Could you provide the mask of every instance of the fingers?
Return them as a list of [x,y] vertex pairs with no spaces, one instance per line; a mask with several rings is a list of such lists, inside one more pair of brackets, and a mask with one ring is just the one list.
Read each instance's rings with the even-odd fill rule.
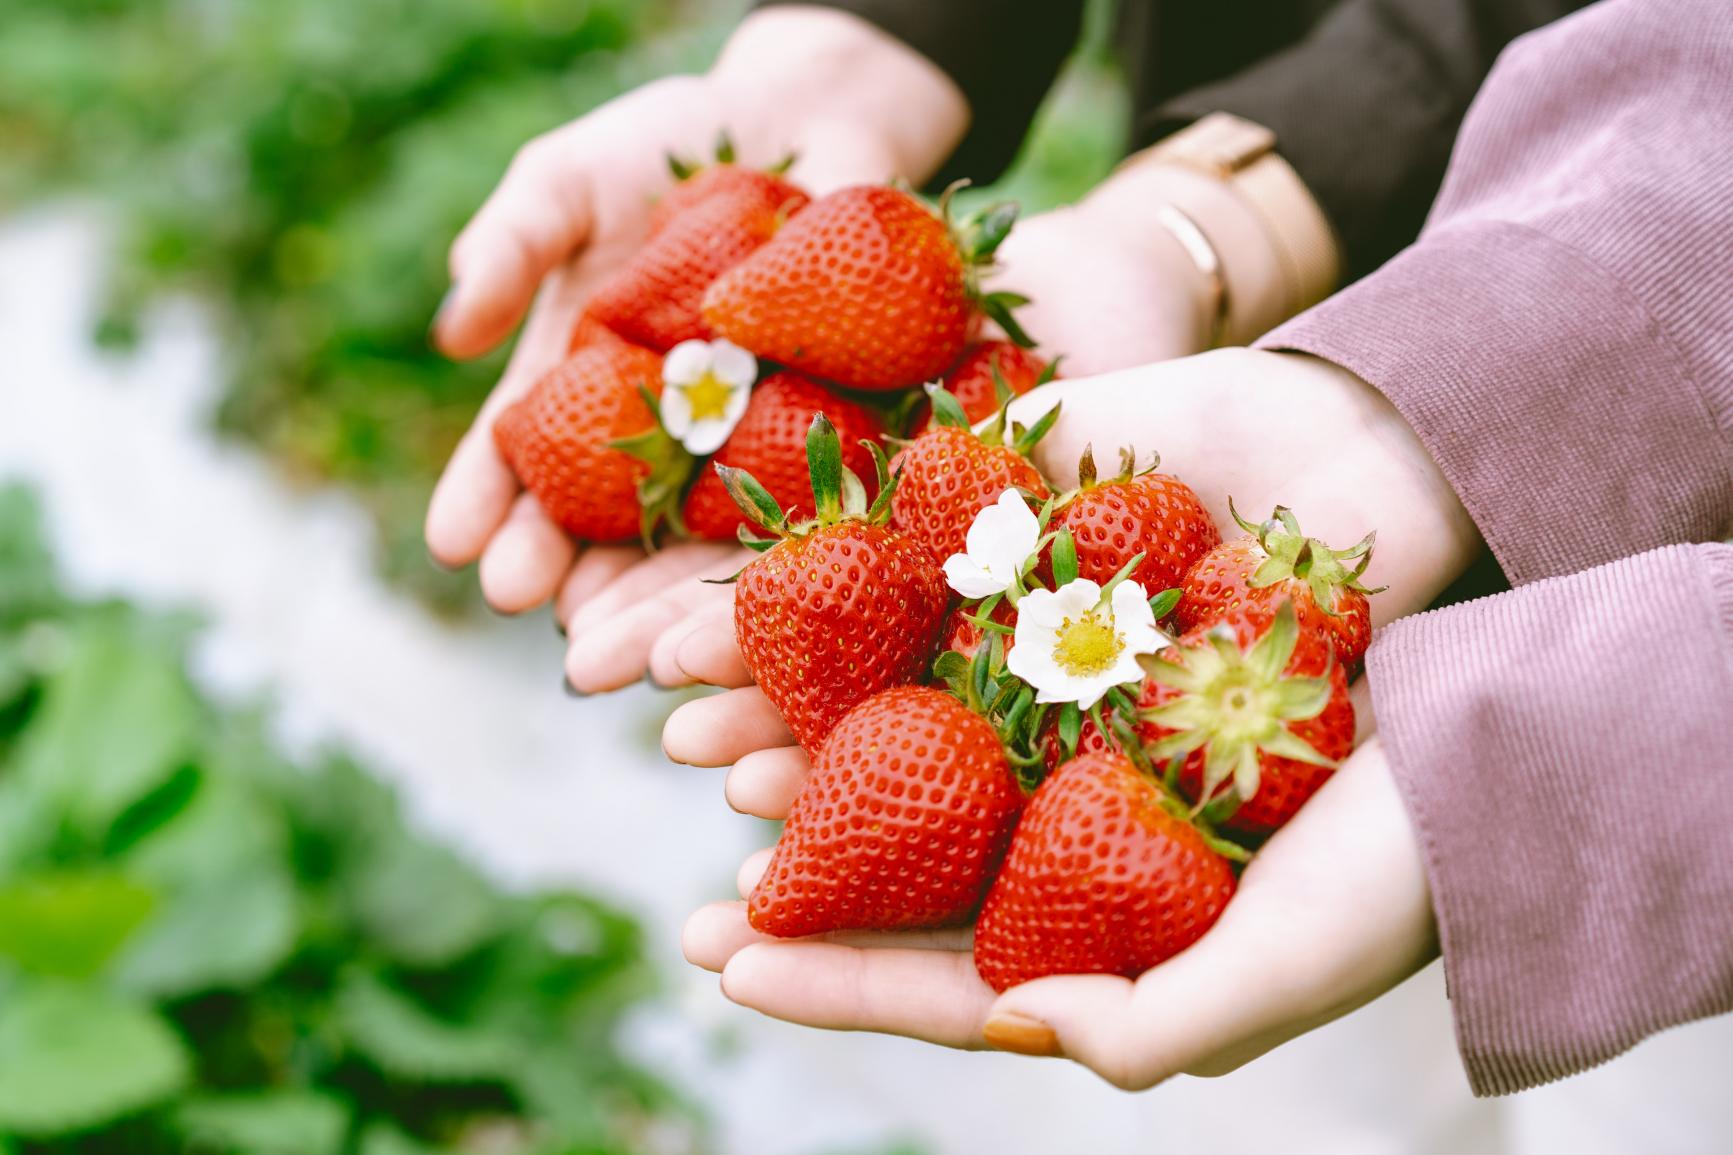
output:
[[576,558],[577,548],[571,538],[548,518],[534,497],[525,492],[514,501],[506,519],[487,544],[482,555],[479,575],[481,590],[489,605],[499,613],[518,614],[537,607],[550,599]]
[[687,961],[706,970],[720,973],[733,956],[748,946],[759,944],[789,945],[797,941],[826,941],[837,945],[862,949],[881,949],[889,947],[906,950],[958,952],[968,959],[971,932],[968,927],[902,933],[848,932],[813,940],[778,939],[754,930],[749,924],[744,901],[714,902],[701,908],[688,918],[682,933],[682,949]]
[[736,885],[738,893],[742,899],[748,899],[766,870],[773,852],[771,848],[764,848],[751,854],[745,859],[737,872]]
[[668,548],[627,572],[577,611],[568,627],[567,680],[584,693],[618,688],[641,678],[649,667],[651,652],[661,636],[697,612],[732,601],[731,588],[709,584],[703,579],[733,574],[740,564],[737,548],[686,544]]
[[972,956],[965,951],[887,947],[868,949],[814,940],[747,944],[729,959],[722,972],[722,991],[730,1000],[773,1017],[827,1029],[876,1031],[901,1035],[951,1047],[978,1048],[983,1045],[981,1029],[992,1003],[992,992],[975,972]]
[[742,756],[729,771],[725,786],[725,795],[730,807],[741,813],[773,820],[785,818],[810,770],[810,757],[797,745],[755,751]]
[[776,940],[753,929],[747,920],[745,903],[741,901],[711,903],[701,908],[689,917],[683,929],[681,943],[683,954],[687,961],[705,970],[720,973],[733,956],[749,945]]
[[663,749],[672,761],[697,766],[726,766],[756,751],[793,745],[795,740],[780,716],[756,686],[727,691],[683,704],[669,718],[664,728]]
[[600,545],[586,548],[567,576],[557,596],[555,614],[563,629],[567,629],[576,610],[605,588],[625,571],[644,560],[644,550],[638,545]]
[[442,566],[455,569],[474,562],[509,513],[520,490],[518,480],[498,453],[493,438],[491,417],[479,418],[458,444],[433,492],[424,524],[425,541],[434,560]]
[[544,276],[574,253],[590,236],[594,223],[593,190],[587,154],[577,146],[577,136],[568,128],[532,140],[519,151],[498,186],[454,242],[448,261],[453,284],[434,326],[433,339],[444,354],[460,358],[478,356],[506,338],[522,317]]
[[732,586],[725,599],[697,612],[662,634],[652,650],[650,658],[651,675],[658,684],[669,687],[700,683],[733,688],[750,685],[752,679],[736,640],[734,624]]
[[599,624],[614,619],[623,611],[664,591],[684,579],[697,575],[708,576],[732,563],[721,576],[732,574],[746,560],[740,547],[730,543],[684,542],[669,546],[647,556],[639,555],[642,560],[621,572],[574,607],[574,611],[566,620],[567,629],[574,637]]

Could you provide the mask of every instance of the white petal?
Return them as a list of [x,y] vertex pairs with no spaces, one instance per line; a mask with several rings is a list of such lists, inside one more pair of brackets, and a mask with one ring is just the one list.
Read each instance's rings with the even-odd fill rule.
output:
[[688,432],[679,439],[684,447],[695,456],[705,456],[715,452],[726,442],[733,429],[733,423],[715,419],[710,419],[694,423]]
[[709,367],[718,379],[737,387],[750,387],[756,379],[758,370],[757,360],[749,351],[729,341],[719,339],[709,344]]
[[753,382],[749,377],[746,381],[740,383],[730,382],[730,393],[724,408],[723,420],[729,425],[730,430],[736,425],[744,414],[749,404]]
[[1096,608],[1101,603],[1101,587],[1094,581],[1087,579],[1076,579],[1054,592],[1053,604],[1060,616],[1076,618]]
[[663,428],[675,439],[683,442],[693,428],[693,420],[689,401],[683,388],[671,382],[663,391],[659,401],[659,410]]
[[1050,637],[1068,613],[1054,592],[1043,589],[1035,589],[1023,596],[1017,606],[1017,637],[1020,646],[1026,629],[1034,636],[1044,633]]
[[964,598],[984,598],[1003,591],[1009,586],[1009,578],[997,578],[985,570],[968,555],[959,553],[946,559],[943,569],[950,587]]
[[[1016,643],[1006,655],[1007,670],[1033,686],[1043,695],[1051,688],[1064,686],[1070,679],[1053,661],[1051,641],[1043,647],[1037,639],[1026,639],[1020,618],[1015,638]],[[1047,697],[1040,697],[1041,702],[1053,700]]]
[[1023,498],[1014,490],[1006,490],[996,503],[981,510],[972,522],[966,538],[967,552],[982,566],[1006,577],[1007,582],[1034,550],[1039,537],[1039,523]]
[[664,360],[662,374],[664,382],[670,385],[690,385],[712,368],[712,352],[710,344],[702,340],[693,339],[679,343],[668,352]]
[[1111,605],[1115,628],[1125,637],[1127,654],[1153,654],[1166,644],[1165,637],[1157,627],[1144,590],[1138,583],[1129,580],[1114,589]]

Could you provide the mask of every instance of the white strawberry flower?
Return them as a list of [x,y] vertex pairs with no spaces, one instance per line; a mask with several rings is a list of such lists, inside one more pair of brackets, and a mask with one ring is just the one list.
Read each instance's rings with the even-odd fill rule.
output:
[[1136,581],[1122,580],[1107,593],[1094,581],[1079,578],[1054,591],[1033,589],[1018,602],[1014,644],[1007,655],[1008,670],[1037,689],[1037,703],[1076,702],[1083,710],[1091,709],[1113,686],[1141,680],[1143,674],[1136,658],[1159,651],[1172,641],[1158,628],[1145,591]]
[[665,387],[659,402],[663,429],[696,457],[714,453],[725,442],[745,412],[758,369],[755,357],[748,351],[726,340],[688,340],[673,347],[665,357],[662,374]]
[[964,552],[954,554],[945,560],[943,569],[950,587],[964,598],[983,598],[1007,591],[1017,579],[1026,561],[1036,549],[1040,534],[1039,523],[1023,496],[1014,489],[1006,489],[995,503],[984,508],[975,517],[967,533]]

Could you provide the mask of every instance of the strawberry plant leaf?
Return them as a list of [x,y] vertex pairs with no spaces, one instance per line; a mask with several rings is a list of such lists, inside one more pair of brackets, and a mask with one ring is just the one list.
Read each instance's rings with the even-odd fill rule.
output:
[[267,1092],[202,1096],[185,1101],[174,1113],[174,1124],[191,1149],[237,1155],[339,1155],[349,1128],[350,1111],[340,1100],[326,1094],[295,1090],[276,1090]]
[[787,528],[787,517],[775,499],[750,473],[714,461],[712,467],[735,503],[752,522],[772,533],[781,535]]
[[43,873],[17,880],[0,889],[0,954],[33,973],[81,980],[96,975],[151,914],[155,901],[152,891],[109,869]]
[[417,838],[401,830],[364,851],[352,877],[347,880],[353,912],[363,929],[394,959],[410,966],[425,967],[446,965],[469,953],[496,932],[500,911],[492,890],[469,865],[447,848]]
[[926,391],[931,400],[933,424],[965,429],[970,428],[971,424],[963,407],[955,395],[940,385],[935,384],[927,386]]
[[1158,622],[1170,615],[1178,605],[1183,596],[1183,588],[1175,587],[1164,590],[1150,598],[1149,602],[1153,615]]
[[351,971],[341,980],[335,1000],[337,1022],[352,1047],[389,1076],[415,1082],[438,1083],[466,1083],[507,1079],[516,1071],[519,1060],[517,1041],[511,1034],[479,1027],[453,1024],[436,1017],[403,992],[362,971]]
[[124,990],[162,998],[176,998],[214,989],[239,989],[265,979],[289,956],[301,927],[293,881],[281,867],[274,864],[243,873],[214,875],[167,897],[159,914],[135,937],[115,965],[115,983]]
[[842,462],[840,440],[834,427],[822,412],[815,415],[807,433],[806,448],[815,511],[819,522],[829,524],[839,519],[842,511]]
[[0,1003],[0,1130],[33,1136],[88,1129],[164,1100],[185,1085],[191,1065],[179,1034],[157,1013],[96,988],[57,981],[37,981],[13,986]]
[[1078,576],[1078,562],[1074,538],[1069,528],[1059,530],[1052,543],[1050,555],[1052,571],[1056,590],[1076,580]]
[[71,631],[65,661],[44,683],[44,699],[17,755],[17,774],[34,789],[53,801],[75,833],[87,839],[98,839],[121,813],[164,782],[190,753],[200,718],[196,702],[182,672],[178,649],[162,643],[183,632],[173,626],[143,625],[115,612],[94,615]]

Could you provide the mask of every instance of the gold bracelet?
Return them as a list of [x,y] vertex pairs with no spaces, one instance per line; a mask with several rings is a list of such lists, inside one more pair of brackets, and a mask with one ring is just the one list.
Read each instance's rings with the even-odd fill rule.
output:
[[1189,215],[1170,203],[1162,203],[1155,208],[1154,219],[1172,235],[1205,279],[1211,313],[1205,348],[1212,349],[1219,346],[1226,328],[1230,308],[1229,295],[1219,255],[1205,233]]

